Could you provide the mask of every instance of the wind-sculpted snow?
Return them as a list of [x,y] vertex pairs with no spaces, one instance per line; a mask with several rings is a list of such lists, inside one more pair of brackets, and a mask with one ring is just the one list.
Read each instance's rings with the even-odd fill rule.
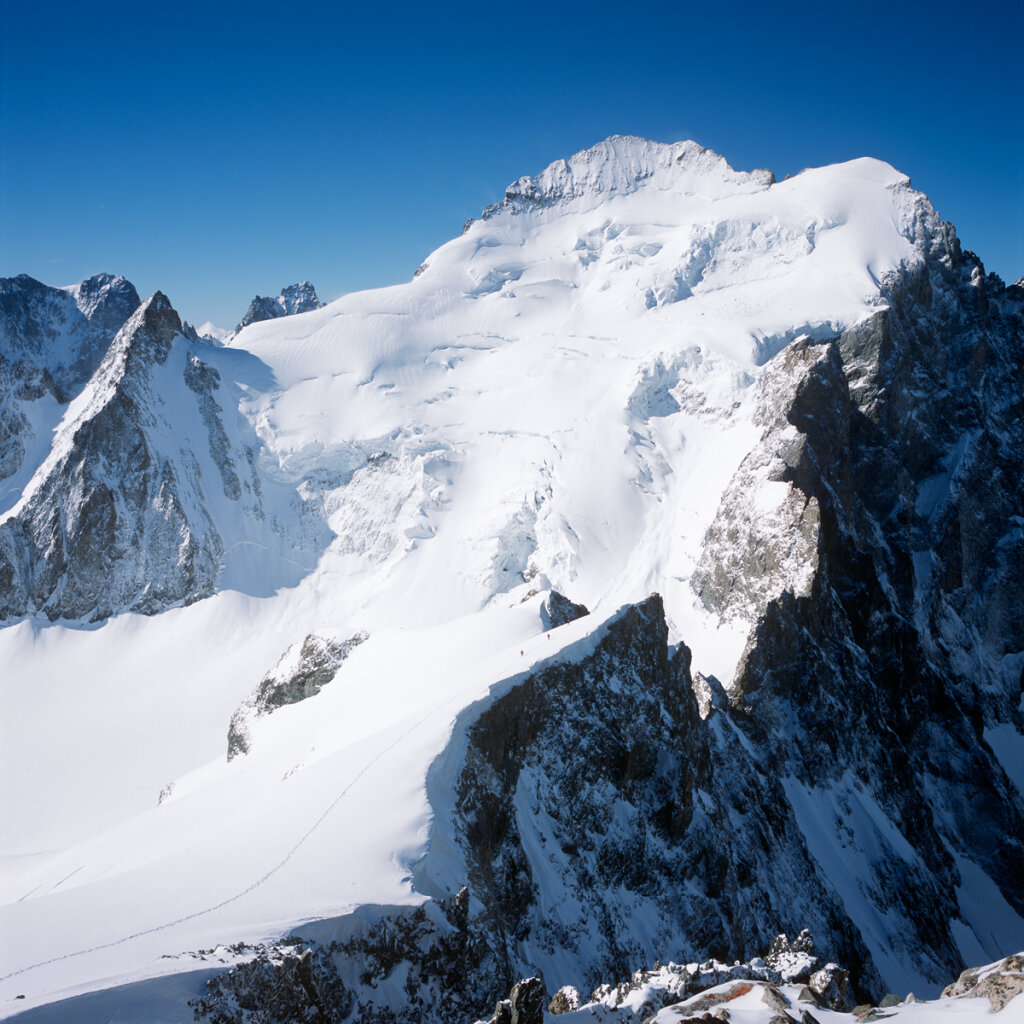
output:
[[[451,1020],[485,1017],[515,982],[540,974],[547,992],[617,983],[658,960],[746,959],[805,927],[873,1000],[889,989],[933,994],[966,964],[988,962],[1024,946],[1021,672],[1024,598],[1022,504],[1024,290],[989,277],[902,173],[867,158],[774,182],[768,172],[741,173],[699,146],[616,138],[510,186],[506,199],[429,257],[412,282],[250,325],[223,346],[185,335],[162,295],[136,313],[66,409],[45,376],[9,360],[0,424],[13,470],[0,535],[0,595],[10,621],[0,634],[11,735],[0,750],[11,787],[2,933],[17,936],[0,989],[41,1004],[60,993],[182,968],[161,955],[299,932],[335,950],[339,977],[380,1020],[411,1020],[450,995]],[[285,649],[366,633],[341,662],[318,647],[296,674],[272,671]],[[225,730],[237,709],[255,738],[246,756],[224,761]],[[90,630],[73,621],[37,631],[38,615],[110,621]],[[250,972],[257,988],[274,977],[263,964]]]

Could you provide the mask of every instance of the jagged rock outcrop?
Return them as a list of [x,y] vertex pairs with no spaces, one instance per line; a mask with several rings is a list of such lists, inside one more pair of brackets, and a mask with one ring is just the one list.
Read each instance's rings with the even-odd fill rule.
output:
[[64,419],[50,452],[0,526],[0,620],[40,612],[52,619],[64,617],[96,621],[123,609],[152,614],[174,605],[187,604],[212,593],[222,567],[225,543],[213,515],[221,500],[229,502],[237,518],[262,520],[262,488],[251,451],[229,440],[220,401],[221,376],[181,334],[181,321],[165,296],[158,292],[139,307],[113,340],[99,367],[76,400],[76,415]]
[[543,628],[547,630],[559,627],[589,614],[589,610],[583,604],[574,602],[557,591],[552,590],[541,606],[541,619]]
[[232,760],[236,755],[248,753],[251,747],[251,727],[256,720],[284,706],[295,703],[313,696],[332,680],[338,669],[354,648],[367,639],[367,634],[359,633],[344,641],[310,634],[302,642],[289,648],[272,671],[266,675],[257,688],[232,715],[228,732],[227,759]]
[[[1020,528],[1024,489],[1019,453],[1024,442],[1024,325],[1021,306],[944,230],[921,226],[929,258],[889,283],[891,307],[823,345],[797,343],[779,357],[783,377],[797,384],[763,446],[775,449],[775,478],[792,488],[781,507],[792,508],[783,542],[811,545],[814,572],[797,584],[771,569],[714,592],[720,607],[765,581],[779,590],[761,605],[738,675],[734,701],[750,734],[765,751],[765,769],[782,780],[820,865],[829,865],[851,908],[865,898],[871,913],[893,923],[890,955],[936,980],[963,965],[954,932],[964,922],[984,937],[987,905],[966,895],[982,879],[991,880],[1012,919],[1024,917],[1024,806],[999,736],[1024,733],[1019,704],[1024,676],[1024,535]],[[743,509],[727,495],[715,526],[741,552],[772,551],[761,530],[748,527]],[[800,739],[778,744],[781,732]],[[821,831],[822,812],[834,823]]]
[[159,291],[136,311],[116,337],[90,384],[80,416],[65,425],[49,456],[12,515],[0,527],[0,619],[39,610],[51,617],[102,619],[121,606],[149,613],[211,593],[223,548],[199,496],[185,493],[196,484],[157,449],[150,372],[167,361],[175,337],[180,334],[180,319]]
[[250,954],[251,958],[236,965],[224,974],[215,976],[206,982],[206,995],[189,1002],[196,1020],[220,1024],[330,1024],[346,1018],[353,1004],[353,996],[344,984],[327,952],[296,938],[291,943],[269,948],[236,948],[235,953]]
[[964,971],[956,981],[945,988],[942,993],[943,998],[962,997],[970,998],[988,997],[993,1011],[1000,1011],[1012,1000],[1024,993],[1024,952],[1009,956],[993,964]]
[[29,406],[49,394],[57,403],[66,404],[96,368],[116,333],[139,305],[140,299],[134,287],[122,277],[101,273],[70,289],[52,288],[24,274],[17,277],[0,279],[0,480],[8,479],[21,469],[34,436]]
[[0,279],[0,357],[11,363],[23,360],[37,369],[48,373],[54,391],[60,401],[65,402],[82,386],[99,364],[114,336],[140,304],[140,299],[133,285],[123,277],[104,273],[96,275],[69,289],[54,288],[23,274],[13,278]]
[[277,298],[258,296],[254,297],[246,313],[236,328],[236,332],[253,323],[311,311],[322,307],[312,284],[308,280],[285,287]]
[[469,885],[482,906],[475,924],[484,932],[508,983],[537,970],[549,985],[592,989],[601,978],[627,976],[636,965],[685,952],[744,960],[776,939],[779,926],[797,932],[804,923],[816,934],[830,937],[823,952],[839,962],[857,962],[867,988],[879,985],[865,945],[839,899],[810,856],[792,811],[760,767],[760,752],[749,747],[743,716],[735,716],[719,688],[713,713],[702,721],[689,672],[689,651],[683,646],[671,651],[660,598],[656,596],[615,618],[590,656],[545,667],[490,704],[468,728],[466,754],[458,779],[454,839],[465,850]]

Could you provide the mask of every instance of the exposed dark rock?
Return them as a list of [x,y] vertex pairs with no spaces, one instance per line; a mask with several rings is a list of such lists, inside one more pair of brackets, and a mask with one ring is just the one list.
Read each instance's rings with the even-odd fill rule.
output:
[[305,312],[321,308],[323,304],[319,301],[313,285],[307,281],[285,287],[277,298],[255,296],[246,313],[235,330],[239,331],[250,324]]
[[165,297],[158,292],[136,311],[114,341],[92,383],[93,396],[80,417],[54,445],[61,454],[17,516],[0,525],[0,619],[40,610],[50,617],[101,619],[122,607],[150,613],[177,603],[186,603],[212,591],[221,553],[220,542],[201,504],[192,502],[198,522],[188,516],[182,494],[191,481],[152,445],[149,434],[150,368],[166,361],[174,338],[180,333],[180,320]]
[[22,361],[48,373],[55,395],[64,403],[76,393],[98,366],[113,338],[140,304],[140,299],[133,285],[122,277],[108,274],[96,275],[70,290],[51,287],[23,274],[17,277],[0,279],[0,356],[11,362]]
[[238,501],[242,495],[242,485],[230,454],[231,445],[222,422],[223,411],[214,396],[220,384],[220,376],[216,369],[207,365],[196,354],[188,357],[185,373],[185,383],[198,396],[200,412],[207,430],[210,455],[220,471],[225,496],[230,500]]
[[[165,296],[158,291],[135,311],[111,343],[99,367],[80,394],[76,417],[63,419],[44,470],[24,496],[16,514],[0,524],[0,620],[33,614],[96,621],[125,609],[150,614],[207,597],[216,588],[225,552],[222,525],[235,530],[213,488],[237,506],[239,518],[263,519],[262,488],[252,452],[256,437],[230,440],[224,423],[238,431],[235,416],[223,416],[221,375],[196,354],[181,333],[181,321]],[[19,409],[0,393],[0,433],[17,433]],[[45,370],[34,375],[18,368],[19,394],[49,387]],[[13,435],[8,441],[15,468],[23,447]],[[206,448],[214,465],[203,479]],[[0,356],[0,383],[11,367]]]
[[815,994],[819,1004],[833,1010],[842,1011],[849,1011],[852,1005],[850,997],[849,972],[833,963],[829,963],[819,970],[813,973],[808,983],[809,987]]
[[341,980],[328,953],[301,945],[290,947],[278,947],[272,950],[257,949],[253,958],[206,982],[207,994],[190,1002],[196,1021],[205,1021],[211,1024],[332,1024],[346,1017],[355,1001]]
[[[685,950],[726,960],[746,960],[777,937],[767,922],[782,922],[798,933],[803,920],[832,939],[825,951],[838,959],[850,953],[867,963],[867,952],[837,899],[824,886],[809,899],[808,880],[817,875],[792,814],[758,764],[760,754],[747,761],[738,734],[743,724],[727,712],[701,719],[690,681],[688,649],[669,650],[660,598],[653,597],[612,621],[592,656],[543,668],[488,706],[469,727],[465,765],[458,782],[456,838],[465,848],[470,884],[485,908],[478,920],[509,983],[533,965],[549,977],[543,954],[565,956],[586,943],[579,975],[549,979],[590,989],[603,977],[626,977],[636,963],[652,963],[664,949]],[[561,911],[559,891],[545,893],[543,913],[539,907],[535,875],[559,878],[566,905]],[[643,935],[628,927],[627,913],[645,921]],[[521,960],[518,949],[529,945],[532,962]]]
[[580,994],[573,986],[563,986],[553,996],[548,1006],[548,1014],[559,1015],[574,1011],[581,1005]]
[[34,433],[24,407],[50,393],[58,402],[67,403],[93,373],[119,329],[139,305],[139,298],[133,286],[123,278],[101,273],[70,290],[49,287],[25,275],[0,280],[0,481],[20,470]]
[[519,981],[513,987],[509,996],[510,1012],[510,1024],[543,1024],[545,992],[543,982],[538,978],[534,977]]
[[253,721],[281,707],[301,701],[318,693],[333,677],[350,652],[368,637],[360,632],[344,642],[311,634],[306,637],[300,647],[296,644],[284,654],[273,671],[264,677],[257,688],[232,715],[228,732],[227,760],[232,760],[236,755],[248,753],[251,745],[250,727]]
[[552,590],[541,606],[541,617],[543,628],[549,630],[566,624],[589,614],[589,611],[585,605],[573,602],[559,592]]

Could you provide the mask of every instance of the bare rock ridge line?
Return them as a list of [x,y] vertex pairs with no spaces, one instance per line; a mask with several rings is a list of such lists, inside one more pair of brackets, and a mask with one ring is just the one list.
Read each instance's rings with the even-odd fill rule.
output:
[[[98,621],[124,610],[153,614],[212,595],[221,577],[229,539],[255,544],[260,531],[286,539],[288,533],[278,524],[267,524],[262,502],[266,483],[257,467],[258,439],[233,415],[239,397],[213,364],[216,351],[207,341],[190,339],[166,296],[158,291],[131,314],[115,336],[58,427],[51,450],[0,524],[0,620],[41,613],[47,617]],[[37,397],[46,379],[21,366],[18,393]],[[93,312],[105,307],[93,300]]]
[[280,708],[314,696],[333,678],[351,650],[367,639],[366,633],[359,633],[343,641],[311,634],[285,652],[277,666],[260,683],[256,689],[234,713],[229,724],[227,750],[227,760],[249,752],[252,743],[251,728],[256,720]]
[[278,297],[274,298],[259,296],[254,297],[247,311],[235,330],[240,331],[249,324],[297,314],[321,308],[323,304],[318,298],[314,287],[310,282],[304,281],[284,288]]

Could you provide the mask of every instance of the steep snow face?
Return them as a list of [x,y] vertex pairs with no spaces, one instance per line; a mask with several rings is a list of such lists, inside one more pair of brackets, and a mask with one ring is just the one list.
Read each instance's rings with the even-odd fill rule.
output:
[[300,319],[253,325],[237,340],[273,369],[278,389],[251,395],[244,408],[283,474],[319,492],[338,540],[321,566],[333,578],[349,576],[354,602],[370,620],[380,615],[419,625],[470,612],[503,595],[549,584],[600,611],[661,590],[677,635],[687,638],[699,671],[730,681],[751,621],[711,615],[689,585],[725,484],[762,432],[753,419],[761,364],[800,333],[828,337],[880,306],[880,279],[922,257],[918,221],[939,224],[925,200],[910,190],[906,178],[878,161],[860,160],[773,185],[767,172],[739,173],[701,146],[615,138],[509,187],[509,197],[428,258],[418,277],[408,285],[348,296]]
[[[94,375],[64,413],[48,453],[13,506],[0,517],[0,618],[9,619],[39,610],[51,618],[98,620],[126,607],[150,613],[210,595],[218,582],[260,592],[296,577],[292,566],[302,557],[301,504],[291,490],[295,510],[286,527],[269,528],[265,499],[275,508],[256,473],[253,454],[232,414],[226,428],[222,403],[236,405],[237,396],[221,386],[221,376],[213,364],[218,350],[188,343],[181,333],[181,322],[164,295],[158,292],[135,312],[118,333]],[[237,559],[233,548],[253,543],[272,557]],[[289,555],[283,577],[274,567],[273,553],[281,549],[284,534]]]

